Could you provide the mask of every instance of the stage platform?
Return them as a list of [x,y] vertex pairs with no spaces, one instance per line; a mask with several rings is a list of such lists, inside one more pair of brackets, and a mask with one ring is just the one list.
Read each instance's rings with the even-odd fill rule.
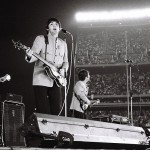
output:
[[[34,147],[28,148],[26,147],[26,148],[22,148],[22,147],[0,147],[0,150],[49,150],[52,149],[52,148],[34,148]],[[56,148],[55,150],[57,150]],[[61,149],[58,149],[61,150]],[[54,149],[54,148],[53,148]],[[63,149],[62,149],[63,150]]]
[[0,150],[37,150],[60,149],[89,149],[110,150],[108,149],[115,150],[146,150],[150,147],[149,142],[150,144],[150,129],[139,127],[132,126],[129,124],[120,124],[108,122],[96,121],[92,120],[80,119],[69,117],[57,116],[37,113],[33,113],[17,130],[14,126],[9,126],[8,131],[10,132],[3,132],[5,136],[2,136],[2,142]]
[[[0,147],[0,150],[49,150],[53,148],[36,148],[30,147],[32,148],[27,148],[13,147]],[[64,149],[60,149],[58,150],[62,150]],[[56,148],[55,150],[57,150]]]
[[[0,150],[51,150],[52,148],[34,148],[34,147],[30,147],[30,148],[28,148],[26,147],[26,148],[22,148],[22,147],[0,147]],[[66,149],[56,148],[56,149],[54,148],[53,149],[55,149],[55,150],[66,150]],[[99,149],[99,150],[116,150],[116,149]],[[118,150],[125,150],[125,149],[118,149]],[[67,150],[73,150],[73,149],[67,149]],[[78,150],[84,150],[84,149],[78,149]],[[74,150],[77,150],[77,149],[74,149]],[[90,150],[90,149],[87,149]],[[86,150],[86,149],[85,150]],[[148,150],[148,149],[147,149]]]
[[46,114],[35,113],[27,120],[20,130],[23,136],[24,134],[27,138],[26,139],[27,148],[21,148],[24,149],[29,149],[29,147],[35,147],[33,149],[39,149],[39,147],[46,148],[50,149],[51,148],[79,149],[119,149],[123,150],[128,149],[144,150],[149,148],[149,144],[150,134],[149,130],[146,130],[140,127],[131,126],[130,124],[120,124],[90,120],[80,119],[68,117],[48,115]]

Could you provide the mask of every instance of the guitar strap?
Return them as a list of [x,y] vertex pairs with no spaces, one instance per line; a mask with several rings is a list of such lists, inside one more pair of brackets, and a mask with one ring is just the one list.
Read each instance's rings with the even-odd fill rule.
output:
[[46,44],[45,49],[45,59],[46,61],[47,51],[47,44],[49,44],[48,37],[47,35],[44,36],[45,40],[45,46]]
[[81,109],[84,111],[85,111],[82,107],[83,103],[84,103],[82,99],[78,97],[76,93],[74,91],[74,95],[77,99],[78,101],[79,99]]

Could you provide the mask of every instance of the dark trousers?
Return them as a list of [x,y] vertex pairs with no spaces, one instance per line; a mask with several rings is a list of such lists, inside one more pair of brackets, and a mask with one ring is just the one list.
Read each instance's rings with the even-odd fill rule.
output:
[[83,119],[85,119],[85,117],[84,113],[74,110],[71,110],[72,116],[73,117]]
[[54,83],[53,87],[37,86],[33,86],[34,90],[35,101],[36,105],[36,110],[38,113],[42,113],[54,115],[58,115],[60,112],[62,105],[62,95],[61,88],[59,87]]

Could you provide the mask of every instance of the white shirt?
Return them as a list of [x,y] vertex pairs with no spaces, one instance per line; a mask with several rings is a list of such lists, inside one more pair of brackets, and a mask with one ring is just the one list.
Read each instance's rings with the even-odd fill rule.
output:
[[[87,98],[88,92],[88,88],[84,82],[82,81],[78,81],[74,87],[74,91],[76,94],[77,95],[85,102],[89,102],[89,99]],[[70,107],[71,110],[75,110],[83,113],[84,112],[80,106],[80,102],[79,101],[74,94],[73,92],[73,94],[72,101]]]

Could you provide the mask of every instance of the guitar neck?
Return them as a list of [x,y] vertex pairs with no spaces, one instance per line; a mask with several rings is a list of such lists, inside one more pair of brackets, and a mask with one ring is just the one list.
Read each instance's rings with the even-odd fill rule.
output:
[[90,100],[91,104],[95,103],[96,102],[98,101],[96,100]]
[[90,99],[91,105],[98,103],[99,103],[99,100],[91,100]]
[[42,58],[38,55],[35,53],[31,54],[35,57],[48,66],[56,70],[57,72],[58,69],[54,66],[46,61],[46,60]]
[[36,54],[34,52],[32,55],[40,60],[40,61],[49,66],[49,63],[45,60]]
[[[46,65],[55,70],[58,71],[58,69],[52,64],[51,64],[37,54],[35,53],[31,54],[38,59]],[[19,50],[22,49],[26,52],[26,50],[28,50],[29,49],[30,51],[30,48],[24,45],[19,42],[16,42],[12,40],[12,42],[13,42],[15,47],[19,49]]]

